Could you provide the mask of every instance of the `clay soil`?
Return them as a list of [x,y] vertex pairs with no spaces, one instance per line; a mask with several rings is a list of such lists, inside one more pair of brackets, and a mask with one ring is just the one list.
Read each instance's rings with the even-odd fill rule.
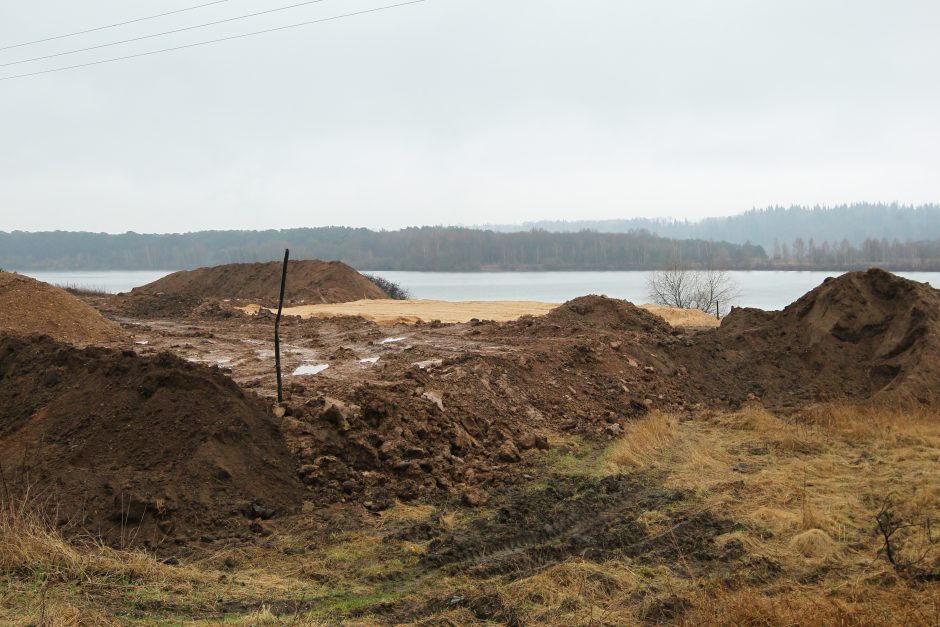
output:
[[[150,317],[187,315],[208,300],[222,300],[247,303],[259,303],[271,307],[276,306],[280,290],[282,264],[278,262],[238,263],[176,272],[143,286],[135,288],[129,293],[110,298],[109,307],[134,316]],[[343,303],[356,300],[388,298],[388,294],[367,278],[342,262],[311,260],[289,261],[287,274],[286,297],[288,303],[299,305],[310,303]]]
[[101,537],[106,542],[120,546],[183,544],[198,537],[245,534],[251,520],[287,513],[301,506],[301,490],[289,452],[265,402],[245,392],[218,370],[191,364],[167,353],[144,358],[131,351],[92,347],[80,350],[45,337],[19,338],[0,335],[0,449],[6,490],[27,490],[67,528]]
[[102,316],[97,310],[62,289],[16,273],[0,271],[0,333],[23,335],[37,334],[50,336],[62,341],[78,345],[100,344],[122,339],[126,335],[118,325]]
[[[825,400],[933,403],[929,383],[939,378],[937,346],[937,290],[877,270],[829,281],[781,312],[733,311],[716,330],[673,327],[657,316],[630,303],[598,296],[581,297],[540,316],[524,316],[516,321],[382,325],[357,317],[317,319],[285,318],[282,325],[286,402],[281,430],[293,454],[295,471],[317,502],[355,501],[380,511],[398,500],[451,499],[484,504],[492,491],[523,481],[526,451],[551,449],[552,443],[573,435],[606,441],[619,437],[630,423],[652,411],[689,415],[706,407],[736,409],[751,401],[784,412]],[[187,360],[221,368],[243,388],[254,391],[272,403],[276,396],[270,314],[251,316],[211,308],[184,320],[121,321],[133,332],[143,355],[169,351]],[[319,366],[317,375],[294,373],[302,365]]]

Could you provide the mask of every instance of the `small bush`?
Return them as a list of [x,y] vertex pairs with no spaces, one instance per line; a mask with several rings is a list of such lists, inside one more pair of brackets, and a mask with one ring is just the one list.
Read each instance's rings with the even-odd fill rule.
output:
[[365,274],[365,276],[376,285],[388,294],[391,299],[398,300],[408,300],[411,296],[408,290],[393,282],[380,276]]

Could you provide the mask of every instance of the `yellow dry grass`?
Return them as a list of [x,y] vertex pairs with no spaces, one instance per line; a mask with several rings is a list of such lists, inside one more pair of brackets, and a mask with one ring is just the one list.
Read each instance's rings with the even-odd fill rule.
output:
[[[414,611],[414,624],[482,624],[469,603],[451,606],[441,600],[462,597],[497,611],[491,621],[536,625],[621,625],[663,620],[676,624],[791,625],[932,625],[940,623],[940,584],[907,582],[880,557],[874,517],[887,498],[906,521],[940,514],[940,416],[934,413],[830,405],[815,407],[798,416],[781,418],[757,407],[681,417],[658,413],[630,424],[625,436],[600,452],[584,444],[568,455],[552,457],[551,471],[587,477],[622,472],[652,472],[664,478],[665,486],[688,495],[692,505],[736,524],[715,543],[744,551],[745,561],[657,563],[623,556],[597,563],[577,556],[516,579],[497,576],[481,579],[459,572],[439,571],[420,565],[431,541],[398,538],[396,531],[432,519],[448,530],[466,528],[486,512],[401,503],[377,516],[371,514],[315,544],[285,531],[269,538],[270,546],[233,546],[193,563],[169,567],[143,552],[116,551],[90,543],[78,545],[66,541],[25,508],[6,508],[0,528],[0,624],[121,624],[141,606],[171,624],[205,624],[201,616],[217,607],[216,598],[245,600],[247,610],[226,617],[225,622],[246,625],[388,624]],[[651,509],[636,515],[651,533],[667,532],[676,513]],[[269,600],[302,599],[309,603],[302,612],[283,614]],[[379,608],[398,608],[404,614],[382,614]]]
[[940,471],[940,416],[936,412],[832,405],[815,407],[799,416],[784,420],[756,406],[732,413],[717,413],[683,421],[662,414],[634,424],[621,441],[612,446],[607,461],[625,469],[656,468],[669,472],[668,485],[698,493],[704,506],[742,522],[745,530],[731,534],[754,555],[775,562],[785,575],[775,577],[776,583],[756,583],[731,590],[704,580],[688,598],[691,609],[684,620],[691,624],[934,624],[940,616],[940,586],[925,587],[899,580],[879,554],[883,544],[875,532],[875,515],[888,499],[907,521],[940,515],[940,489],[934,479]]
[[[306,318],[326,318],[348,316],[357,316],[383,325],[406,324],[436,321],[447,323],[464,323],[474,319],[503,322],[515,320],[525,315],[542,316],[556,308],[559,304],[534,301],[465,301],[368,299],[344,303],[307,305],[284,308],[284,314]],[[646,304],[641,306],[664,319],[674,327],[714,327],[720,323],[716,318],[699,310],[679,309]],[[247,313],[254,314],[261,309],[260,305],[253,304],[240,308]]]

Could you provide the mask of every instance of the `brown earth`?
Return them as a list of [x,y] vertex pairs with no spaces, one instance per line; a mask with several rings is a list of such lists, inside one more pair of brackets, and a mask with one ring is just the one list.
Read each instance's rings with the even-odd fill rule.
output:
[[[688,378],[663,359],[661,347],[677,343],[676,331],[660,318],[625,302],[593,296],[574,300],[545,317],[528,317],[511,323],[474,323],[456,326],[441,325],[422,333],[424,341],[406,337],[390,345],[372,339],[370,352],[382,355],[375,367],[364,367],[352,359],[352,368],[327,359],[332,368],[293,389],[291,416],[285,420],[285,433],[300,461],[302,479],[319,493],[335,498],[359,495],[379,509],[396,499],[408,500],[438,492],[477,501],[480,489],[491,489],[517,482],[523,473],[512,468],[522,463],[527,450],[548,448],[555,438],[572,434],[612,438],[622,433],[624,425],[653,408],[680,412],[692,405]],[[320,321],[308,320],[294,323],[310,329]],[[288,325],[285,336],[293,333]]]
[[[153,308],[159,309],[163,300],[188,306],[206,299],[227,299],[261,303],[267,306],[276,306],[279,295],[282,267],[280,262],[230,264],[173,273],[147,285],[136,288],[128,295],[119,298],[130,307],[143,308],[145,303],[153,301],[144,297],[160,297]],[[298,260],[289,262],[285,295],[285,302],[292,304],[317,303],[338,303],[366,299],[387,299],[388,295],[370,280],[349,266],[339,261]],[[166,313],[173,313],[172,304]]]
[[733,310],[716,330],[697,335],[694,347],[671,352],[676,361],[685,364],[702,388],[711,387],[728,400],[738,404],[752,394],[771,407],[796,409],[809,402],[840,399],[892,403],[932,404],[938,400],[940,377],[940,292],[924,283],[917,283],[878,269],[832,278],[777,313],[743,308]]
[[33,499],[53,506],[61,525],[99,535],[111,544],[144,544],[155,547],[174,541],[185,542],[196,537],[245,534],[251,520],[286,513],[300,504],[302,493],[293,462],[266,403],[246,393],[220,371],[188,362],[166,353],[144,358],[132,352],[98,348],[77,349],[45,337],[21,338],[0,335],[0,455],[6,486],[28,489]]
[[[842,397],[857,401],[910,399],[933,404],[931,385],[940,379],[937,341],[939,296],[932,288],[876,270],[831,279],[779,313],[735,309],[716,330],[674,328],[658,316],[628,302],[593,295],[575,299],[542,316],[524,316],[516,321],[379,325],[357,317],[317,319],[285,318],[281,328],[287,404],[281,430],[294,457],[281,470],[294,466],[316,503],[359,502],[380,510],[399,500],[459,498],[472,505],[486,504],[490,494],[524,480],[545,449],[576,436],[613,440],[635,420],[653,410],[687,416],[705,407],[738,407],[747,402],[760,402],[772,408],[796,410],[811,402]],[[171,351],[190,360],[222,365],[239,384],[272,398],[275,394],[270,316],[234,315],[225,303],[204,304],[195,317],[136,324],[135,335],[143,352]],[[293,374],[301,363],[330,366],[312,377]],[[199,404],[195,416],[211,415],[212,409]]]
[[95,309],[62,289],[20,274],[0,271],[0,333],[23,335],[37,334],[50,336],[58,340],[78,345],[87,345],[107,342],[127,337],[118,325],[106,319]]

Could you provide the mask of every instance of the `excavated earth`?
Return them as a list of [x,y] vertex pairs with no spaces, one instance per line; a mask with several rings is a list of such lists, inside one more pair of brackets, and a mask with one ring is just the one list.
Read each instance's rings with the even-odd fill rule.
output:
[[27,489],[32,499],[54,513],[63,526],[92,533],[115,545],[143,544],[158,546],[173,541],[183,543],[192,537],[245,534],[253,520],[288,513],[302,504],[302,487],[297,480],[293,461],[266,403],[243,391],[219,370],[192,364],[166,353],[144,358],[131,351],[92,347],[81,350],[40,335],[27,339],[0,335],[0,456],[7,490]]
[[940,393],[940,292],[926,284],[908,280],[878,269],[852,273],[825,282],[778,313],[752,309],[734,309],[717,329],[698,335],[694,347],[672,352],[673,360],[686,366],[701,388],[711,385],[727,401],[734,404],[755,396],[771,408],[792,410],[810,402],[830,400],[868,401],[890,404],[934,404]]
[[123,339],[127,335],[118,325],[102,316],[97,310],[62,289],[20,274],[0,271],[0,333],[20,335],[41,334],[48,335],[62,341],[78,345],[100,344]]
[[[205,303],[220,300],[276,306],[279,295],[282,266],[281,262],[260,262],[256,263],[232,264],[176,272],[151,283],[134,289],[128,294],[117,295],[108,305],[119,312],[138,317],[184,316],[192,313]],[[346,264],[338,261],[296,260],[289,262],[286,286],[287,303],[291,305],[340,303],[366,299],[388,299],[388,294],[369,279]]]
[[[132,334],[138,356],[98,348],[83,353],[48,343],[14,344],[3,356],[1,424],[17,424],[0,430],[0,452],[6,457],[13,434],[20,451],[47,429],[58,448],[40,448],[30,458],[62,492],[91,495],[97,524],[115,518],[115,494],[133,493],[156,512],[173,502],[176,529],[197,527],[196,507],[223,493],[222,506],[206,509],[210,527],[223,528],[257,497],[265,498],[248,516],[270,508],[282,512],[304,500],[323,506],[346,503],[380,511],[396,501],[458,499],[474,507],[516,492],[515,485],[529,481],[545,450],[566,446],[574,435],[593,441],[619,438],[627,424],[654,410],[682,414],[708,407],[737,407],[746,402],[762,403],[775,411],[789,411],[822,400],[932,404],[940,372],[940,294],[930,287],[874,269],[831,279],[779,313],[737,309],[713,330],[680,329],[627,302],[594,295],[576,299],[545,315],[505,323],[485,322],[380,326],[360,318],[283,319],[282,338],[285,396],[276,427],[269,418],[276,391],[272,344],[273,318],[265,311],[250,317],[219,304],[206,303],[182,317],[140,317],[112,314]],[[580,551],[580,522],[573,521],[571,537],[548,534],[540,551],[561,555]],[[441,545],[428,557],[443,566],[466,549]],[[493,552],[513,544],[513,531],[493,527]],[[46,366],[62,354],[68,365],[50,385]],[[155,386],[139,383],[157,366],[173,373]],[[609,540],[626,546],[641,541],[624,526],[624,535]],[[246,474],[232,467],[235,458],[246,458]],[[83,441],[67,430],[100,434]],[[305,486],[301,498],[295,494],[296,478]],[[604,494],[622,488],[599,486]],[[155,398],[175,399],[155,405]],[[147,454],[130,454],[140,446]]]

